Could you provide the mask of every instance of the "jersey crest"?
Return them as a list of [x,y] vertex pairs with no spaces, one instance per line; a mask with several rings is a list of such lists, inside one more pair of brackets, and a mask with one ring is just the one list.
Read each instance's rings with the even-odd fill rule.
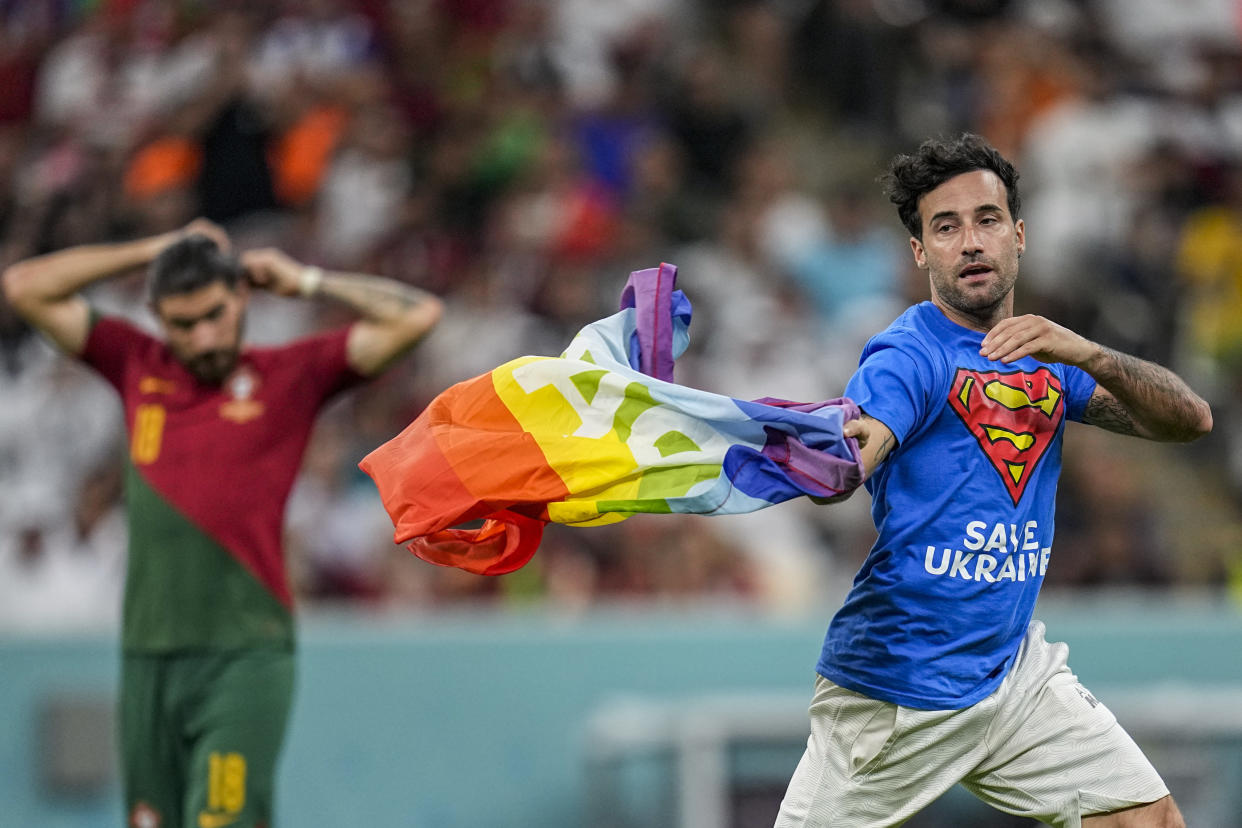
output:
[[262,402],[254,398],[261,382],[258,374],[246,365],[242,365],[233,372],[225,383],[225,390],[231,398],[219,406],[219,413],[222,418],[241,424],[246,423],[262,415],[265,407]]
[[1064,414],[1063,390],[1059,380],[1048,368],[1042,367],[1033,372],[1018,371],[1006,373],[958,368],[950,391],[949,403],[971,433],[1001,479],[1014,504],[1018,503],[1036,467],[1056,433]]

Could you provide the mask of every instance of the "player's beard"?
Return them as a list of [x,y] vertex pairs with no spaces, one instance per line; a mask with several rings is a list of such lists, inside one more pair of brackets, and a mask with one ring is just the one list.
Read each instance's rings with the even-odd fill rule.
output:
[[980,318],[993,316],[1003,304],[1015,285],[1017,276],[1017,261],[1005,262],[979,257],[971,261],[990,267],[994,276],[984,290],[972,290],[962,286],[956,270],[933,272],[932,278],[937,294],[944,303],[958,311],[969,316]]
[[184,362],[186,369],[202,383],[215,386],[221,385],[227,377],[231,374],[237,363],[239,352],[238,347],[215,349],[197,355]]
[[234,370],[239,360],[245,325],[245,315],[243,311],[238,318],[236,335],[232,344],[228,346],[209,350],[181,360],[186,369],[200,382],[207,385],[220,386]]

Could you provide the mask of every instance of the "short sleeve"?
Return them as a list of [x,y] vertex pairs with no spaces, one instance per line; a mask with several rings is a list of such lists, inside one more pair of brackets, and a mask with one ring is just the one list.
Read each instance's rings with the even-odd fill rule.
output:
[[347,344],[350,327],[346,326],[338,329],[300,339],[279,349],[283,361],[300,367],[302,376],[300,386],[308,397],[317,403],[324,401],[338,393],[361,383],[367,379],[349,365],[347,357]]
[[933,370],[925,355],[909,336],[890,332],[873,338],[864,349],[859,368],[847,384],[845,395],[856,402],[867,415],[883,422],[899,442],[904,441],[924,420],[928,413],[928,389],[934,387]]
[[1063,376],[1063,384],[1066,394],[1067,401],[1066,408],[1066,417],[1072,421],[1081,422],[1084,416],[1087,405],[1097,386],[1096,380],[1084,371],[1074,366],[1065,366],[1065,372]]
[[118,390],[122,389],[126,365],[147,349],[159,343],[153,337],[119,318],[99,315],[92,309],[91,326],[81,359],[97,371]]

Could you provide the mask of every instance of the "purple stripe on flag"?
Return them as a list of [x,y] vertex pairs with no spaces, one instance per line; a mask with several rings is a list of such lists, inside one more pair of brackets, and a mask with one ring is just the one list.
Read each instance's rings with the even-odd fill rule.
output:
[[830,497],[853,491],[861,482],[862,476],[857,457],[848,461],[824,451],[811,448],[782,430],[765,425],[768,440],[761,453],[775,462],[784,470],[792,483],[805,493],[822,497]]
[[760,454],[774,465],[766,468],[761,464],[738,465],[736,472],[728,471],[735,487],[751,495],[776,503],[801,494],[823,497],[834,497],[851,491],[862,483],[862,465],[855,441],[842,437],[842,429],[845,422],[861,415],[858,407],[848,397],[808,404],[767,397],[749,402],[737,400],[733,401],[754,420],[763,423],[767,440]]
[[631,273],[621,295],[621,308],[634,308],[636,312],[636,330],[629,345],[631,367],[657,379],[673,382],[674,357],[673,352],[673,304],[672,297],[676,281],[677,269],[675,265],[663,263],[658,267]]

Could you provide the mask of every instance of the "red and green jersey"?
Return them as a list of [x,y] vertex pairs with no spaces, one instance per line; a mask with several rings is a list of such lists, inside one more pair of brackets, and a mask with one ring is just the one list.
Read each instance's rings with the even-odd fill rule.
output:
[[245,349],[230,377],[220,387],[202,384],[173,356],[163,342],[118,319],[103,316],[94,322],[82,358],[117,388],[123,398],[129,441],[126,505],[129,521],[129,557],[123,615],[122,645],[126,651],[139,652],[293,646],[292,600],[281,542],[284,510],[318,411],[331,395],[363,379],[346,364],[347,328],[304,339],[281,347]]

